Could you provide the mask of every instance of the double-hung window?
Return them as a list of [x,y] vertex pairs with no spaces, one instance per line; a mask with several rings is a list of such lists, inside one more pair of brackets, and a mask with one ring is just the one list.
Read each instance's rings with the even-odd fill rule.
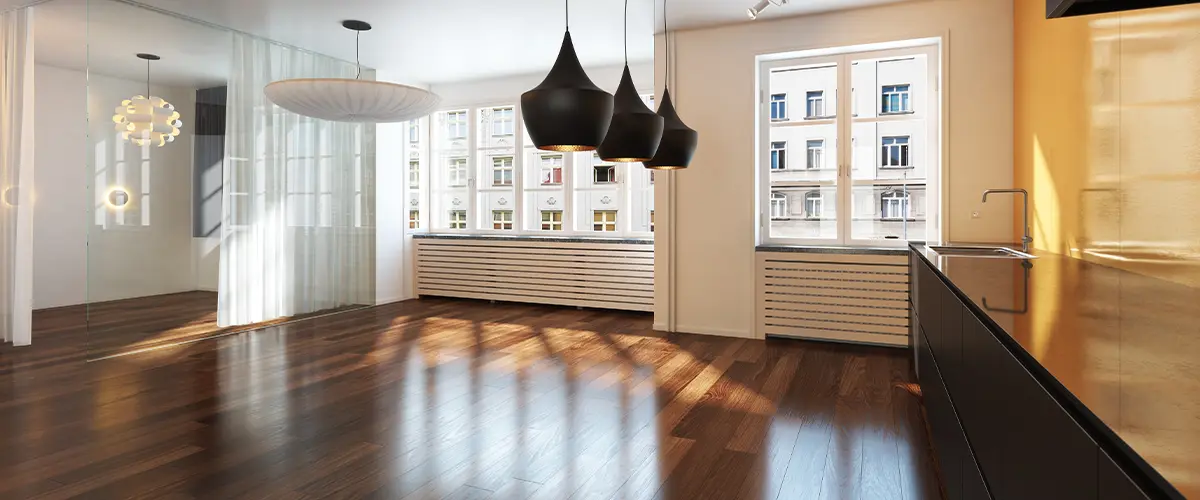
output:
[[911,87],[908,83],[901,85],[895,85],[883,86],[881,92],[881,114],[898,114],[912,112],[911,99]]
[[414,188],[420,186],[420,164],[419,160],[410,160],[408,171],[408,180],[410,188]]
[[420,210],[409,210],[408,215],[408,227],[411,229],[420,229]]
[[593,230],[600,232],[612,232],[616,231],[617,211],[613,210],[595,210],[593,213]]
[[513,183],[513,162],[514,158],[511,156],[498,156],[492,158],[493,186],[511,186]]
[[780,121],[787,120],[787,94],[783,93],[778,94],[772,94],[770,97],[770,116],[772,121]]
[[561,231],[563,228],[563,212],[560,210],[543,210],[540,212],[541,218],[541,231]]
[[492,118],[492,136],[511,136],[514,132],[514,127],[515,113],[514,108],[509,107],[492,108],[493,117]]
[[818,118],[825,117],[825,107],[824,90],[818,91],[808,91],[806,94],[806,118]]
[[447,125],[447,134],[450,139],[466,139],[468,131],[468,124],[467,111],[454,111],[446,113]]
[[463,187],[467,185],[468,173],[467,158],[463,157],[449,158],[449,163],[447,167],[447,179],[448,186],[455,187]]
[[563,155],[559,154],[548,154],[540,156],[541,168],[541,175],[540,177],[542,185],[560,185],[563,181]]
[[[944,131],[940,120],[943,97],[936,84],[942,77],[940,39],[922,43],[900,42],[875,44],[869,52],[849,47],[756,56],[759,66],[759,96],[804,96],[804,120],[778,122],[775,118],[775,99],[757,105],[758,176],[759,244],[898,246],[909,240],[942,241],[941,210],[941,142]],[[788,165],[788,144],[803,154],[799,163]]]
[[492,210],[493,229],[498,230],[509,230],[513,229],[513,216],[514,212],[511,210]]
[[450,229],[467,229],[467,214],[466,210],[451,210],[449,214],[449,225]]

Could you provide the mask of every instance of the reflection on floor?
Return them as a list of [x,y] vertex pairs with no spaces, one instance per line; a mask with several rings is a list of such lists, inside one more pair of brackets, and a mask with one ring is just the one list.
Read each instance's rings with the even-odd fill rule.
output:
[[756,341],[652,332],[649,315],[442,299],[425,299],[295,322],[213,340],[86,364],[77,337],[67,334],[22,349],[0,348],[0,497],[179,498],[545,498],[780,499],[825,498],[931,499],[940,497],[917,398],[908,392],[909,366],[903,351],[791,341]]
[[205,291],[186,292],[34,311],[33,340],[39,343],[49,335],[55,335],[81,328],[86,328],[90,359],[206,338],[249,329],[277,324],[317,314],[327,314],[332,311],[279,319],[254,325],[222,328],[217,325],[217,293]]

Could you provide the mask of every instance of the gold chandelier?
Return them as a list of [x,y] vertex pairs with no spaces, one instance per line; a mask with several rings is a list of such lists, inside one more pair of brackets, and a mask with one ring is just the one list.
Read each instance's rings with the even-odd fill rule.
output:
[[113,118],[117,131],[121,133],[122,138],[138,146],[153,145],[159,147],[171,142],[180,134],[181,121],[179,112],[167,101],[150,93],[150,62],[161,58],[153,54],[137,54],[137,57],[147,61],[147,91],[145,95],[139,95],[123,101],[116,109]]

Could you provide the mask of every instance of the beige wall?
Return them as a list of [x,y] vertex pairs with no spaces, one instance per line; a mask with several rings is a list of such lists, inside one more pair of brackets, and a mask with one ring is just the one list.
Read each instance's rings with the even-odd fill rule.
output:
[[1036,2],[1018,2],[1015,11],[1015,181],[1031,192],[1034,216],[1033,231],[1036,247],[1195,286],[1200,285],[1200,171],[1200,29],[1200,5],[1144,10],[1109,15],[1047,20]]
[[[671,88],[684,121],[700,133],[700,144],[690,169],[670,174],[656,185],[656,210],[664,212],[666,227],[656,235],[656,328],[678,331],[750,337],[753,332],[756,201],[755,182],[755,57],[760,54],[942,36],[945,44],[944,63],[947,156],[945,162],[944,227],[952,241],[1008,241],[1011,237],[1012,203],[1000,199],[981,206],[979,196],[985,188],[1012,186],[1012,100],[1012,0],[927,0],[863,9],[678,32],[673,35],[675,81]],[[656,37],[656,89],[662,89],[665,65],[664,37]],[[982,217],[971,218],[977,209]]]

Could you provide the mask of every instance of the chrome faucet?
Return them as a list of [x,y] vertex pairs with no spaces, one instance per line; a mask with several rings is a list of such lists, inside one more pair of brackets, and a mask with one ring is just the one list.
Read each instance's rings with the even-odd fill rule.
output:
[[1024,235],[1022,239],[1022,252],[1029,253],[1029,245],[1033,240],[1030,234],[1028,203],[1028,192],[1024,189],[988,189],[983,193],[982,202],[986,204],[989,193],[1004,193],[1021,194],[1023,198],[1023,219]]

